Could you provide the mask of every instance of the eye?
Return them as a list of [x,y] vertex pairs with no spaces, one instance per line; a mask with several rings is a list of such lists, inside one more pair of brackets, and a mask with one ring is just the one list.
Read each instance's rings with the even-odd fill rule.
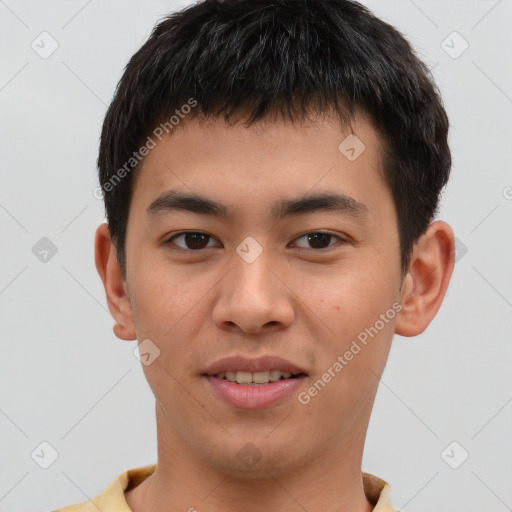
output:
[[[208,245],[209,241],[214,241],[213,237],[203,232],[184,232],[174,235],[165,242],[166,244],[175,245],[180,249],[196,252],[206,248],[212,247],[212,245]],[[306,244],[310,244],[305,246],[297,245],[301,248],[323,250],[336,244],[332,243],[333,238],[346,242],[342,237],[334,234],[323,232],[310,232],[312,233],[307,233],[294,240],[299,240],[304,239]],[[177,240],[181,240],[181,244],[176,242]]]
[[[205,233],[201,232],[183,232],[173,236],[165,242],[168,244],[172,244],[177,245],[180,249],[197,251],[208,247],[208,240],[214,240],[211,236]],[[182,239],[185,246],[179,245],[174,241]]]
[[335,244],[329,244],[333,238],[337,238],[343,242],[345,242],[345,240],[339,236],[330,233],[320,232],[314,232],[310,233],[307,233],[296,239],[297,240],[305,239],[306,244],[312,244],[309,246],[298,246],[302,248],[324,249],[330,247]]

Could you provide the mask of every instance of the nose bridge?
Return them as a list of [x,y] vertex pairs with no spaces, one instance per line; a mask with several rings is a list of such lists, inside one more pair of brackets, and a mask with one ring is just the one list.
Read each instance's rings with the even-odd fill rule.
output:
[[[275,277],[269,269],[272,265],[271,256],[269,249],[258,249],[251,240],[243,242],[237,249],[237,253],[233,258],[234,272],[232,293],[237,296],[237,300],[246,301],[254,305],[256,301],[265,302],[271,302],[271,296],[276,297],[279,292],[276,288]],[[275,258],[274,260],[274,266],[276,266]]]
[[[287,324],[292,321],[293,313],[293,308],[288,296],[287,289],[275,274],[279,274],[278,266],[271,260],[272,256],[270,251],[264,250],[254,259],[246,256],[255,250],[249,243],[249,250],[240,254],[238,249],[232,260],[232,269],[227,280],[222,283],[218,302],[215,309],[214,314],[217,325],[235,324],[244,331],[251,332],[256,332],[266,324]],[[241,244],[242,249],[248,249]]]

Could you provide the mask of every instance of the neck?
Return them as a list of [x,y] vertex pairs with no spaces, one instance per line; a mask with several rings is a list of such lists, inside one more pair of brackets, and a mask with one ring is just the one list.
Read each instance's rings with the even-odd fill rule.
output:
[[369,512],[374,509],[365,496],[362,480],[361,463],[366,427],[359,431],[357,436],[344,436],[337,446],[329,445],[323,453],[317,454],[315,458],[290,459],[290,463],[279,467],[270,459],[268,467],[262,462],[258,470],[241,472],[235,462],[232,468],[213,466],[200,458],[173,430],[157,404],[158,445],[158,462],[154,473],[137,487],[125,493],[126,501],[133,512],[167,512],[171,510],[206,512],[218,512],[234,509],[233,505],[238,503],[245,512],[258,512],[270,508],[284,512],[318,512],[327,510],[339,512]]

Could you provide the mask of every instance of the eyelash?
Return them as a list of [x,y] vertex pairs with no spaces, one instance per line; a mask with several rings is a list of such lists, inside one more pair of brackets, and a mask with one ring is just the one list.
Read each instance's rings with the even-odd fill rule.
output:
[[[189,234],[204,235],[209,238],[208,242],[215,238],[210,235],[204,232],[194,231],[184,231],[186,232],[181,232],[174,235],[165,241],[165,244],[170,245],[176,245],[171,249],[178,251],[193,253],[192,252],[198,253],[213,247],[207,247],[199,249],[193,249],[185,248],[178,246],[172,241],[177,238]],[[333,233],[322,231],[312,231],[299,236],[295,240],[303,238],[309,235],[321,234],[337,238],[343,243],[348,243],[348,241],[342,237]],[[310,248],[314,252],[319,252],[326,251],[332,248],[335,244],[320,249]],[[300,249],[304,249],[308,250],[309,248],[299,247]]]

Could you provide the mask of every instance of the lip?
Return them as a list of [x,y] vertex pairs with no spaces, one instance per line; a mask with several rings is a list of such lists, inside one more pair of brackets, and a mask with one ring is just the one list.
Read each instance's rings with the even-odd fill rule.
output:
[[264,356],[257,358],[249,358],[241,356],[233,356],[220,359],[207,368],[204,374],[208,376],[213,376],[219,373],[228,371],[233,372],[239,371],[252,372],[250,373],[274,370],[295,374],[306,373],[305,370],[286,360],[277,356]]
[[[300,367],[280,357],[268,355],[257,358],[249,358],[241,356],[232,356],[221,359],[212,364],[203,374],[212,391],[215,396],[234,408],[249,410],[256,410],[271,407],[285,400],[295,394],[307,376],[306,372]],[[240,384],[215,377],[218,373],[242,371],[254,373],[270,370],[276,370],[297,375],[296,377],[258,385]]]
[[240,384],[223,379],[210,375],[205,375],[206,379],[216,396],[229,405],[235,408],[249,410],[255,410],[268,408],[277,404],[295,395],[298,389],[302,384],[306,376],[304,375],[293,378],[258,385]]

